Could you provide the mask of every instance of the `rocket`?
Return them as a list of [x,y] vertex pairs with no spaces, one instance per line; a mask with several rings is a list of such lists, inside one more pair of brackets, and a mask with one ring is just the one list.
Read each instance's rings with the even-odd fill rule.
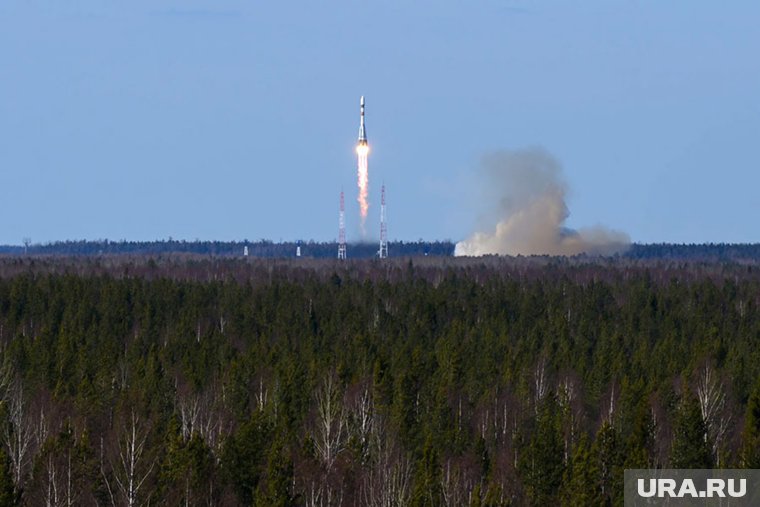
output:
[[365,115],[364,111],[365,105],[364,96],[361,96],[360,101],[360,124],[358,140],[358,144],[361,146],[367,146],[367,140],[364,119],[364,115]]
[[360,97],[360,126],[358,140],[356,147],[357,163],[357,182],[359,194],[357,199],[360,205],[360,211],[362,235],[366,235],[364,226],[369,206],[368,197],[368,160],[369,146],[367,140],[364,118],[364,107],[365,105],[364,96]]

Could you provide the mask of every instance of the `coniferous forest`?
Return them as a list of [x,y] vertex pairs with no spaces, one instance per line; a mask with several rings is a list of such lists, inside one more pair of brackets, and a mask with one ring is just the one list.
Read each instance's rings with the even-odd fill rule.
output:
[[348,261],[324,260],[236,259],[188,255],[0,258],[0,505],[483,506],[532,505],[621,505],[624,468],[760,467],[760,265],[756,262],[712,262],[671,259],[511,258],[454,259],[430,257]]

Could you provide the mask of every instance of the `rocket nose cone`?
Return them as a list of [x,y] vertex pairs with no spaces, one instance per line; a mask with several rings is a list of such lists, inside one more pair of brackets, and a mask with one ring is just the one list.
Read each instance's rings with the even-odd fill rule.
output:
[[364,106],[365,103],[364,96],[361,96],[360,101],[360,105],[363,106]]

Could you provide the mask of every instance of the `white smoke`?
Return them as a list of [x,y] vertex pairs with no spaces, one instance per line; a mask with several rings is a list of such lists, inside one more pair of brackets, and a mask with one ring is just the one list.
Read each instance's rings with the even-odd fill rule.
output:
[[486,202],[496,203],[496,209],[491,211],[497,222],[494,228],[488,232],[476,232],[467,239],[456,244],[455,255],[477,256],[490,254],[511,255],[574,255],[583,253],[609,255],[623,251],[628,247],[630,240],[627,234],[600,226],[575,230],[568,229],[563,225],[569,214],[565,201],[566,189],[558,162],[545,151],[538,149],[499,152],[485,158],[482,166],[486,174]]

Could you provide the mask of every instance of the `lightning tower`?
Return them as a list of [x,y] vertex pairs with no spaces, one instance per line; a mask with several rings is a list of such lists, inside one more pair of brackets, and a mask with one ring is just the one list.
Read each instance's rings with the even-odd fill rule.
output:
[[386,221],[386,207],[385,186],[383,183],[381,191],[380,225],[380,242],[378,254],[379,258],[388,258],[387,226]]
[[341,190],[340,197],[339,220],[338,256],[338,259],[342,260],[346,259],[346,243],[345,220],[345,213],[344,192]]

